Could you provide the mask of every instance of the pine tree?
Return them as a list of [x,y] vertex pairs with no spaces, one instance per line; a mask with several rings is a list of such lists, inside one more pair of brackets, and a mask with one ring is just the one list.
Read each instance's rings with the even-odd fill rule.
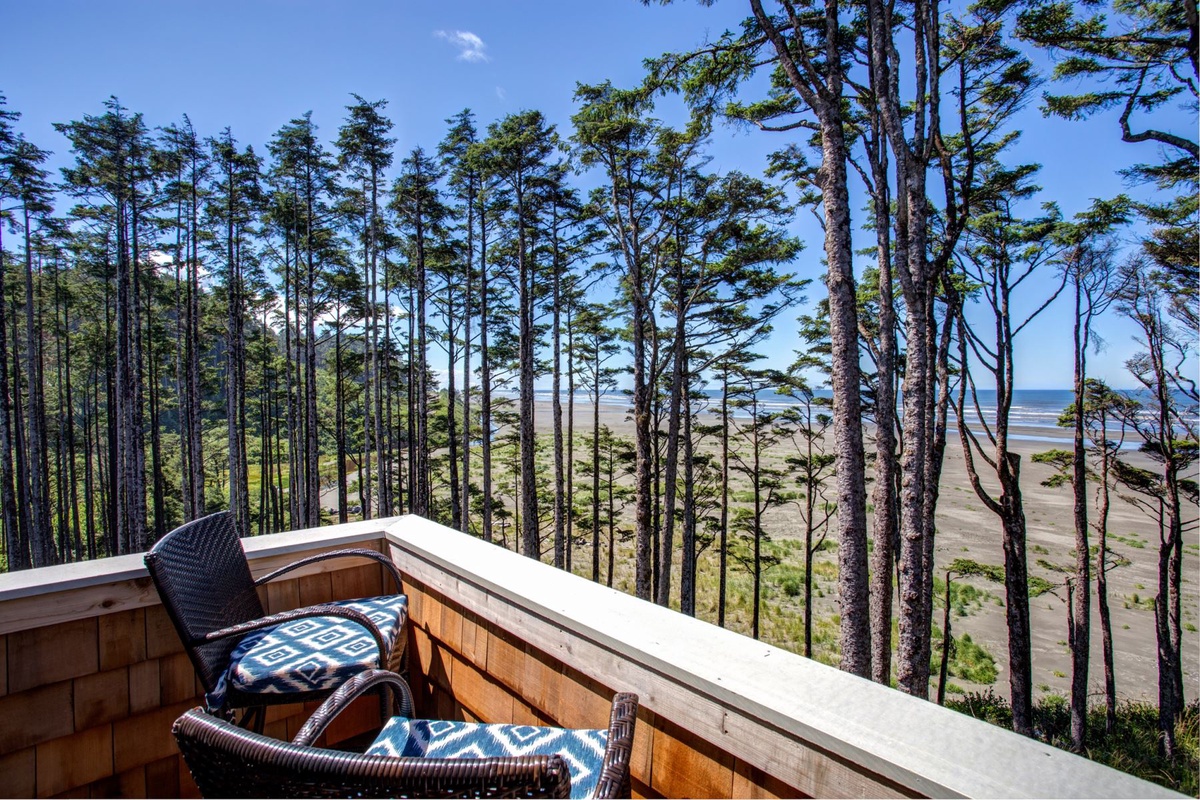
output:
[[410,340],[409,419],[414,438],[410,440],[410,506],[412,513],[428,516],[432,510],[430,451],[429,378],[427,308],[430,281],[427,262],[432,244],[442,240],[450,211],[441,198],[437,185],[442,176],[441,168],[420,148],[416,148],[401,164],[402,173],[393,186],[390,207],[397,217],[400,229],[407,239],[407,248],[411,271],[411,295]]
[[537,255],[532,241],[538,234],[539,224],[536,193],[551,167],[550,158],[557,144],[557,134],[537,111],[510,115],[490,126],[484,146],[488,171],[511,192],[511,211],[516,240],[515,252],[519,322],[519,363],[520,489],[521,521],[520,532],[521,550],[526,557],[540,558],[540,541],[535,450],[534,379],[537,368],[535,360],[535,293],[539,291]]
[[4,282],[7,271],[2,239],[4,229],[11,213],[6,201],[15,199],[19,190],[11,175],[10,159],[21,138],[11,127],[21,115],[5,108],[5,97],[0,93],[0,519],[3,523],[7,570],[12,571],[30,568],[33,564],[29,548],[29,532],[23,515],[19,515],[15,488],[16,478],[13,462],[14,443],[12,414],[13,400],[10,393],[8,373],[6,292]]
[[606,365],[619,353],[618,330],[605,324],[610,315],[610,309],[602,305],[589,304],[582,307],[577,315],[575,326],[578,344],[577,356],[592,406],[591,459],[586,471],[591,475],[591,504],[590,527],[592,535],[592,581],[600,582],[601,495],[600,484],[602,470],[600,457],[601,441],[600,407],[602,397],[617,387],[618,369]]
[[36,319],[40,299],[35,296],[35,261],[40,262],[41,254],[35,255],[35,248],[39,249],[52,209],[48,173],[40,167],[49,154],[20,137],[5,155],[7,179],[18,205],[17,214],[24,244],[24,372],[27,382],[25,411],[25,441],[28,451],[27,468],[19,479],[28,482],[27,494],[30,511],[30,542],[34,567],[51,565],[57,562],[49,494],[50,481],[46,428],[42,342]]
[[396,141],[388,135],[394,124],[383,114],[387,100],[368,101],[355,93],[355,103],[347,107],[347,120],[340,130],[336,146],[339,152],[339,164],[353,183],[361,222],[359,227],[362,252],[362,284],[365,294],[362,305],[366,309],[364,339],[366,358],[363,373],[364,406],[367,412],[363,417],[365,466],[362,472],[362,506],[364,519],[371,519],[372,445],[374,449],[379,515],[386,516],[393,514],[391,455],[385,448],[383,397],[385,393],[379,353],[379,265],[380,235],[386,222],[378,207],[384,172],[392,165],[391,147]]
[[115,247],[115,365],[109,375],[109,504],[116,554],[141,551],[147,545],[146,515],[142,333],[142,228],[145,223],[146,184],[150,176],[149,162],[150,146],[141,114],[130,114],[114,97],[105,103],[105,114],[54,126],[70,140],[77,160],[74,166],[64,170],[67,192],[97,207]]
[[183,519],[187,521],[203,516],[206,512],[201,372],[200,311],[200,210],[207,191],[210,163],[189,118],[185,114],[182,126],[170,126],[164,129],[159,155],[163,162],[160,170],[170,177],[164,191],[164,201],[175,203],[175,244],[173,256],[176,275],[175,299],[176,319],[176,373],[181,439]]
[[[1038,298],[1033,311],[1023,319],[1014,315],[1014,294],[1028,275],[1052,263],[1059,250],[1050,239],[1060,221],[1053,209],[1045,216],[1024,221],[1015,215],[1013,206],[1033,196],[1037,189],[1028,182],[1037,167],[1023,166],[1008,170],[994,163],[988,165],[992,184],[1000,191],[972,221],[959,262],[966,283],[977,288],[993,315],[985,323],[970,325],[961,306],[955,318],[958,341],[958,368],[961,374],[955,411],[969,482],[985,507],[998,516],[1001,524],[1009,647],[1010,688],[1014,731],[1032,736],[1032,674],[1028,568],[1026,550],[1026,521],[1021,490],[1020,455],[1009,447],[1009,428],[1015,378],[1015,337],[1063,291],[1065,277],[1048,297]],[[980,409],[975,375],[979,369],[988,377],[986,385],[996,393],[995,424],[985,419]],[[1001,491],[994,498],[979,478],[977,458],[994,472]],[[967,423],[969,418],[982,426],[993,449],[989,455]]]
[[657,364],[651,352],[653,324],[652,299],[660,279],[656,254],[666,237],[659,198],[663,189],[661,176],[654,171],[652,150],[657,128],[649,117],[652,105],[640,92],[619,90],[607,83],[597,86],[579,86],[575,96],[581,107],[573,119],[580,164],[600,169],[607,184],[593,191],[590,203],[609,236],[609,248],[619,260],[621,271],[621,290],[629,310],[633,365],[633,406],[636,460],[635,493],[635,583],[637,597],[652,599],[653,581],[652,500],[654,490],[652,454],[653,442],[651,419]]
[[259,178],[260,161],[251,147],[239,152],[230,130],[226,129],[220,138],[209,142],[216,178],[209,200],[207,214],[223,233],[217,240],[221,251],[218,258],[223,267],[226,300],[225,335],[226,434],[228,454],[229,504],[237,531],[249,536],[251,528],[248,470],[246,385],[247,381],[247,352],[245,326],[249,308],[249,274],[253,267],[250,239],[255,231],[251,228],[263,199]]
[[[290,415],[289,434],[293,455],[292,462],[293,525],[319,526],[320,522],[319,494],[320,490],[317,397],[316,321],[321,311],[321,297],[324,287],[322,258],[328,253],[332,231],[329,204],[336,192],[334,163],[316,137],[316,127],[309,113],[290,121],[276,133],[268,147],[273,158],[277,198],[276,214],[290,243],[285,246],[285,275],[290,274],[293,293],[291,312],[295,318],[296,373],[293,379],[298,401],[289,390]],[[292,264],[289,271],[287,248],[290,244]]]
[[476,232],[485,224],[479,205],[483,189],[481,172],[471,150],[479,143],[473,115],[469,109],[464,110],[446,121],[451,127],[439,147],[439,153],[447,173],[450,192],[461,205],[455,211],[465,235],[461,247],[463,343],[461,354],[462,364],[462,403],[463,415],[461,453],[462,460],[458,515],[463,530],[469,530],[472,504],[471,479],[471,445],[472,439],[471,390],[473,338],[472,325],[477,315],[483,323],[483,315],[475,305],[476,249],[483,247],[484,237]]

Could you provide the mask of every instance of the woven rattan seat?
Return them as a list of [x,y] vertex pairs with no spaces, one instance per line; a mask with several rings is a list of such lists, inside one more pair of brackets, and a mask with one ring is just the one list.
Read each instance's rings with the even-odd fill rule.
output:
[[[224,511],[187,523],[164,536],[145,556],[145,563],[206,692],[206,703],[211,712],[228,715],[233,709],[259,709],[270,704],[299,702],[324,698],[354,675],[371,668],[399,669],[404,658],[407,605],[399,573],[390,560],[378,552],[365,549],[343,549],[301,559],[254,580],[230,513]],[[368,558],[382,563],[395,581],[397,595],[311,606],[266,616],[256,588],[306,564],[342,557]],[[262,713],[252,716],[255,727],[262,727]]]
[[[491,726],[408,719],[411,714],[411,695],[403,678],[382,670],[371,670],[350,680],[324,702],[290,743],[277,741],[236,727],[197,708],[177,719],[173,731],[185,760],[204,797],[571,797],[584,795],[572,791],[572,740],[603,743],[593,774],[589,775],[583,791],[596,798],[628,797],[630,792],[629,764],[638,704],[634,694],[616,694],[607,730],[573,731],[525,726]],[[391,688],[396,713],[372,747],[387,752],[378,742],[389,737],[388,729],[441,727],[476,732],[486,728],[538,730],[546,749],[505,756],[475,756],[465,750],[455,757],[420,757],[346,753],[311,746],[339,713],[364,692]]]

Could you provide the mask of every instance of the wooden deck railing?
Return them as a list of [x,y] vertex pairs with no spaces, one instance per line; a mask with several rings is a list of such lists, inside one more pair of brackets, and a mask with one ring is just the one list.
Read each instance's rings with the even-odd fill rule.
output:
[[[590,582],[413,516],[253,538],[244,543],[256,576],[309,553],[353,545],[389,552],[404,576],[410,597],[410,674],[421,713],[443,717],[595,727],[604,724],[613,691],[638,692],[642,703],[632,767],[635,794],[642,796],[1164,796],[1165,789]],[[189,797],[197,793],[169,735],[173,719],[201,701],[199,685],[137,554],[0,576],[0,796]],[[377,594],[387,586],[380,566],[337,561],[319,563],[263,590],[271,612],[312,603]],[[365,700],[328,732],[328,744],[354,737],[379,725],[377,704]],[[312,707],[283,706],[269,712],[266,733],[283,739],[293,735]]]
[[633,691],[642,698],[632,768],[635,795],[672,797],[853,796],[1014,797],[1142,797],[1170,795],[1163,788],[902,693],[607,588],[418,518],[406,516],[388,528],[387,538],[410,593],[414,648],[413,683],[427,710],[442,716],[594,727],[602,721],[608,699],[616,691]]
[[[178,754],[170,729],[177,716],[202,702],[202,688],[148,576],[139,554],[0,575],[0,797],[195,797],[198,793]],[[357,560],[333,560],[303,568],[260,591],[269,613],[318,602],[376,595],[386,586],[381,566]],[[383,520],[247,539],[244,546],[256,577],[302,556],[347,546],[383,549]],[[335,743],[378,726],[377,703],[358,703],[326,738]],[[291,738],[315,706],[285,705],[269,710],[265,732],[278,738]]]

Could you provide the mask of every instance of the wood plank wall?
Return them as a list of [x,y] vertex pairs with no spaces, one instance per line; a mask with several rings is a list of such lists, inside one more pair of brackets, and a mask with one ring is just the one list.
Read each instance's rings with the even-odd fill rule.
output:
[[[58,619],[60,608],[93,608],[94,614],[33,627],[0,613],[0,773],[0,797],[194,797],[199,796],[169,730],[174,720],[185,711],[202,703],[202,688],[148,577],[16,601],[27,620]],[[393,589],[382,566],[359,560],[328,560],[260,590],[269,613],[327,601],[374,596]],[[332,724],[326,735],[327,743],[337,743],[379,726],[378,703],[370,699],[356,704]],[[271,706],[264,732],[275,738],[290,739],[317,705]],[[274,558],[251,562],[256,575],[276,566]],[[354,544],[380,551],[381,541]],[[300,551],[282,560],[290,561],[308,554]]]
[[[492,622],[484,620],[409,574],[404,574],[410,613],[410,674],[418,713],[428,717],[584,728],[607,728],[613,694],[627,687],[604,686]],[[639,713],[631,764],[634,797],[802,797],[804,793],[747,764],[679,726],[641,707]]]

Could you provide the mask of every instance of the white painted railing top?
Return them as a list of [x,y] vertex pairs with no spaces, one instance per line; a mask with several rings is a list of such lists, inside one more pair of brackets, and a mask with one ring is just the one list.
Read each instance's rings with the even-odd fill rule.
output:
[[791,653],[608,588],[415,516],[406,516],[386,529],[394,560],[412,576],[614,690],[637,692],[646,707],[792,786],[820,795],[872,793],[880,784],[838,782],[848,762],[912,792],[934,797],[1147,797],[1178,796],[1157,785]]
[[[147,576],[142,552],[126,555],[0,574],[0,602],[129,580]],[[249,560],[264,558],[328,547],[347,547],[359,542],[380,538],[384,529],[401,518],[386,518],[245,538],[242,544]]]

